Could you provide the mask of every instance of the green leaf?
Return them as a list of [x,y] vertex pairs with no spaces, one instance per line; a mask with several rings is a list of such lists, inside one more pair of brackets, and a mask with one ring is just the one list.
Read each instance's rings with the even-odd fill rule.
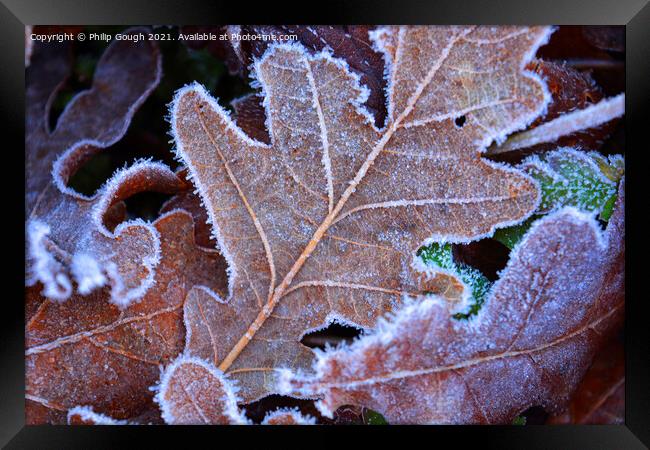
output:
[[539,156],[535,155],[522,162],[519,167],[539,182],[541,191],[541,201],[535,215],[518,225],[498,230],[493,237],[511,249],[521,240],[534,221],[544,214],[565,206],[573,206],[582,210],[599,213],[600,219],[607,222],[612,215],[617,196],[618,183],[624,174],[624,158],[620,155],[613,155],[606,157],[594,152],[586,153],[568,148],[563,148]]
[[535,215],[530,217],[520,224],[513,226],[497,230],[493,236],[493,238],[503,244],[511,250],[513,249],[515,245],[519,242],[530,228],[533,222],[538,219],[541,215]]
[[366,425],[388,425],[388,423],[384,417],[380,414],[372,410],[368,409],[364,409],[363,414],[363,420]]
[[469,286],[471,292],[471,296],[469,309],[465,312],[453,314],[453,317],[458,320],[465,320],[478,313],[486,298],[492,284],[480,271],[467,265],[455,262],[453,258],[453,252],[451,244],[441,244],[433,243],[428,246],[422,247],[417,252],[425,264],[435,267],[444,269],[456,275],[465,285]]

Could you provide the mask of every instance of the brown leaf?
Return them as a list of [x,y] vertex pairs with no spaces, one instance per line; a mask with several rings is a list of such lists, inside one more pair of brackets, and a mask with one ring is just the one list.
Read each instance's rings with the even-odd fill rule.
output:
[[237,406],[237,390],[230,380],[218,369],[201,359],[181,356],[168,366],[162,376],[156,400],[160,406],[164,420],[169,424],[201,424],[226,425],[247,424],[248,421]]
[[[201,202],[200,197],[194,193],[194,186],[188,181],[186,181],[185,189],[172,197],[161,206],[160,213],[161,215],[176,209],[180,209],[188,212],[192,215],[195,225],[194,229],[196,243],[203,248],[215,249],[217,246],[216,240],[211,236],[212,231],[208,223],[208,218],[207,213]],[[181,179],[185,179],[187,175],[186,171],[182,170],[176,174]]]
[[600,349],[594,362],[581,382],[572,398],[567,411],[563,414],[551,417],[548,423],[555,424],[623,424],[625,417],[625,364],[623,343],[617,339]]
[[[87,197],[66,186],[67,182],[92,155],[116,142],[124,135],[134,113],[158,83],[161,75],[159,49],[153,41],[132,42],[122,40],[110,45],[99,61],[91,88],[80,93],[72,99],[60,117],[54,130],[49,130],[48,115],[53,97],[68,73],[67,48],[63,46],[37,46],[26,76],[27,89],[26,138],[26,174],[27,250],[26,284],[44,283],[44,296],[59,301],[68,299],[73,292],[72,279],[77,283],[77,292],[84,295],[107,284],[112,286],[111,301],[123,306],[142,297],[153,281],[153,271],[158,259],[159,237],[151,226],[139,220],[125,222],[112,229],[108,225],[115,225],[110,209],[129,196],[147,190],[169,193],[179,190],[182,184],[167,167],[156,163],[140,162],[120,172],[92,197]],[[140,28],[125,33],[142,32]]]
[[69,411],[67,415],[67,425],[125,425],[129,423],[126,421],[119,421],[102,414],[95,413],[91,407],[83,406],[77,406]]
[[267,146],[246,136],[230,119],[224,110],[197,84],[178,91],[172,106],[172,126],[179,158],[186,164],[206,208],[220,249],[229,265],[229,295],[222,303],[203,292],[193,291],[186,302],[187,352],[211,362],[240,382],[242,399],[247,402],[276,391],[276,366],[308,367],[313,353],[299,343],[302,336],[335,320],[364,328],[374,327],[377,317],[400,303],[404,294],[418,293],[418,272],[413,270],[416,250],[427,241],[465,242],[491,234],[495,228],[522,221],[536,208],[539,192],[530,178],[506,167],[482,160],[480,154],[490,142],[525,126],[542,112],[549,99],[540,78],[523,70],[528,58],[550,33],[546,27],[388,27],[373,33],[374,43],[386,53],[389,81],[387,126],[379,131],[362,104],[369,93],[345,62],[324,53],[312,55],[296,44],[273,45],[253,66],[263,91],[272,144]]
[[319,396],[323,399],[316,405],[323,414],[330,417],[338,406],[346,404],[364,405],[383,414],[390,423],[510,423],[514,417],[530,407],[541,406],[551,412],[560,411],[580,381],[602,341],[619,322],[624,313],[624,206],[622,186],[619,203],[606,231],[602,232],[592,216],[567,207],[537,221],[521,243],[513,251],[510,261],[483,307],[473,321],[456,321],[451,318],[443,302],[435,296],[409,303],[387,321],[382,321],[373,334],[363,336],[353,344],[317,353],[312,374],[296,374],[288,370],[283,371],[282,386],[285,394]]
[[266,119],[264,107],[262,103],[262,99],[258,96],[254,94],[249,94],[231,102],[235,112],[235,123],[245,134],[253,139],[267,144],[271,143],[270,138],[265,122]]
[[316,423],[315,419],[310,416],[303,416],[299,409],[295,408],[296,409],[278,409],[267,414],[261,424],[264,425],[315,425]]
[[[308,26],[245,25],[220,27],[215,32],[220,34],[261,35],[285,38],[289,35],[295,36],[300,44],[312,54],[327,49],[336,57],[346,60],[351,70],[359,75],[362,83],[371,91],[364,104],[375,119],[375,123],[378,127],[384,124],[386,116],[386,107],[384,93],[386,85],[384,77],[384,62],[380,53],[374,49],[369,36],[372,27],[360,25],[346,26]],[[225,59],[231,73],[238,73],[243,76],[249,75],[249,67],[255,58],[260,58],[274,41],[268,39],[232,40],[234,39],[209,41],[208,49],[220,59]],[[183,31],[194,32],[215,31],[209,27],[185,27]],[[207,41],[193,42],[194,47],[202,45]],[[263,125],[264,115],[259,123]]]
[[[609,114],[606,108],[598,110],[598,105],[606,105],[610,99],[604,100],[602,92],[588,74],[582,73],[565,65],[541,60],[536,60],[527,66],[539,74],[547,83],[552,99],[545,114],[532,123],[526,130],[509,137],[504,143],[494,145],[488,150],[488,154],[495,154],[498,161],[518,162],[526,155],[536,152],[547,151],[558,147],[569,146],[590,150],[598,150],[613,131],[624,108],[623,103],[619,109],[620,114]],[[593,117],[586,119],[580,119],[580,114],[585,115],[590,110],[594,111]],[[551,128],[551,124],[557,124],[556,128]],[[536,128],[539,133],[535,135]]]
[[153,223],[161,238],[161,261],[157,268],[154,285],[141,301],[122,310],[107,301],[108,293],[106,288],[83,297],[75,293],[66,303],[53,302],[41,296],[39,286],[28,288],[26,302],[26,377],[27,423],[61,423],[65,418],[65,411],[78,405],[91,405],[98,412],[119,419],[131,419],[154,407],[149,389],[159,378],[159,365],[168,362],[182,350],[185,332],[182,321],[182,307],[188,291],[193,287],[224,295],[226,288],[224,260],[216,250],[208,250],[195,246],[192,217],[185,211],[171,211]]

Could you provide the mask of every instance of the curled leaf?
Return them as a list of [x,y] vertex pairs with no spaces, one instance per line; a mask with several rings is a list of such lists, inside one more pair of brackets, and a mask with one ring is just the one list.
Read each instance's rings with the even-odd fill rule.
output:
[[[105,226],[110,220],[110,209],[129,196],[145,190],[152,190],[170,193],[179,189],[179,182],[171,171],[162,165],[142,162],[120,172],[92,197],[83,196],[67,186],[69,179],[95,153],[119,140],[125,133],[134,113],[158,83],[161,75],[159,50],[154,41],[116,40],[104,53],[98,64],[91,88],[76,95],[65,108],[53,130],[49,130],[48,117],[53,97],[68,73],[67,47],[62,45],[46,51],[39,45],[26,75],[27,92],[26,135],[26,174],[27,252],[26,283],[31,286],[37,282],[44,283],[44,296],[59,301],[68,299],[73,292],[73,279],[80,294],[85,295],[108,284],[112,285],[111,302],[123,306],[142,297],[153,281],[153,270],[158,260],[159,239],[152,226],[137,220],[122,223],[113,230]],[[131,29],[124,34],[141,32],[141,29]]]
[[79,405],[91,405],[96,411],[118,419],[132,419],[153,408],[152,393],[147,389],[159,378],[159,365],[169,361],[182,351],[185,336],[182,309],[188,291],[195,286],[202,291],[223,294],[226,289],[224,261],[217,251],[197,247],[194,239],[193,220],[189,213],[177,210],[162,215],[153,225],[161,237],[161,260],[157,268],[154,285],[141,301],[122,309],[106,301],[109,294],[106,289],[97,290],[85,297],[74,293],[66,303],[54,302],[42,296],[38,285],[28,289],[26,301],[26,374],[27,422],[32,424],[49,423],[61,423],[61,413]]
[[[72,192],[62,193],[53,186],[46,188],[52,195],[43,195],[27,221],[28,250],[26,283],[31,286],[40,281],[44,286],[43,295],[55,301],[68,300],[73,291],[72,280],[76,283],[78,294],[85,295],[106,285],[111,285],[111,302],[123,308],[140,299],[153,284],[154,270],[160,259],[160,237],[153,226],[139,219],[122,222],[112,230],[107,228],[107,216],[111,217],[112,208],[123,200],[137,193],[150,190],[171,193],[180,189],[181,182],[168,167],[163,164],[143,161],[117,172],[93,197],[88,198]],[[85,151],[86,145],[73,147],[68,154]],[[55,167],[55,180],[58,174],[58,163]]]

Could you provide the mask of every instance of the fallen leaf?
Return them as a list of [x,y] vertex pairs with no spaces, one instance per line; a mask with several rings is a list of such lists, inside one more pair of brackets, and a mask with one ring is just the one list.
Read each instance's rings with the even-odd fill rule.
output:
[[623,342],[617,339],[602,348],[599,352],[589,370],[581,382],[572,398],[568,409],[565,413],[550,418],[548,423],[555,424],[623,424],[625,420],[625,363]]
[[[185,188],[172,197],[162,205],[159,213],[164,214],[174,210],[179,209],[189,212],[192,216],[195,224],[194,229],[196,242],[199,246],[210,249],[215,249],[217,246],[216,240],[211,236],[212,231],[208,223],[208,218],[207,213],[201,202],[200,197],[194,192],[195,188],[190,182],[186,181]],[[187,175],[186,171],[182,170],[177,173],[178,178],[184,180]]]
[[[515,150],[524,149],[542,144],[556,145],[562,142],[575,142],[573,136],[586,130],[596,129],[624,115],[625,105],[625,94],[620,94],[614,97],[608,98],[585,108],[566,113],[555,119],[511,136],[504,142],[489,149],[490,155],[497,155]],[[603,142],[597,141],[597,147]]]
[[409,303],[385,321],[380,321],[375,332],[362,337],[351,345],[319,352],[311,373],[295,373],[290,370],[283,371],[281,387],[284,394],[322,397],[317,406],[322,414],[330,417],[338,406],[346,404],[364,405],[383,414],[390,423],[509,423],[523,411],[534,406],[541,406],[551,413],[561,411],[582,378],[602,342],[620,324],[624,311],[624,202],[622,188],[617,208],[605,232],[593,217],[568,206],[537,221],[521,243],[513,250],[510,261],[481,310],[472,321],[456,321],[450,318],[444,301],[435,296]]
[[[159,49],[153,41],[134,42],[123,40],[110,45],[99,61],[91,88],[76,95],[65,108],[53,130],[49,129],[50,106],[55,95],[69,71],[66,45],[37,46],[26,74],[26,174],[27,259],[26,278],[27,285],[43,282],[45,297],[60,301],[68,299],[73,293],[72,279],[76,282],[80,294],[85,295],[109,283],[112,287],[111,301],[119,305],[125,305],[141,297],[151,285],[159,245],[157,233],[149,225],[137,220],[121,223],[114,231],[107,228],[104,217],[112,206],[129,196],[144,190],[154,190],[169,193],[179,190],[179,180],[164,165],[141,162],[119,173],[92,197],[85,196],[68,187],[67,182],[90,157],[101,149],[110,146],[124,135],[134,113],[158,83],[161,75]],[[144,30],[136,28],[124,33],[136,33]]]
[[128,421],[122,421],[116,420],[106,415],[95,413],[91,407],[85,406],[77,406],[68,411],[67,418],[67,425],[127,425]]
[[265,121],[266,119],[264,107],[262,103],[262,99],[256,94],[250,94],[230,102],[235,112],[234,116],[236,125],[248,136],[253,139],[267,144],[271,143]]
[[189,289],[202,289],[222,296],[226,290],[225,267],[223,259],[216,250],[208,250],[195,245],[192,217],[187,212],[176,210],[162,215],[153,225],[161,237],[161,260],[157,268],[154,285],[140,302],[121,309],[107,301],[107,288],[95,291],[86,297],[74,293],[66,303],[53,302],[42,296],[38,285],[28,289],[26,299],[26,374],[27,422],[33,424],[65,422],[65,412],[77,405],[91,405],[97,412],[118,419],[132,419],[155,407],[149,387],[157,381],[160,374],[159,365],[169,361],[182,351],[185,335],[182,319],[182,306]]
[[303,415],[298,408],[290,409],[286,408],[284,409],[278,409],[267,414],[261,424],[264,425],[315,425],[316,423],[315,418]]
[[539,215],[568,206],[573,206],[585,211],[598,213],[599,219],[606,222],[610,219],[617,197],[618,185],[624,173],[624,158],[620,155],[611,155],[605,157],[596,152],[583,152],[570,148],[559,148],[541,155],[531,155],[517,166],[538,181],[541,189],[541,200],[535,215],[518,225],[497,230],[494,235],[495,239],[512,249],[521,239]]
[[[384,61],[380,53],[375,50],[369,36],[372,27],[360,25],[346,26],[310,26],[245,25],[217,27],[216,33],[221,34],[225,33],[230,37],[226,40],[209,41],[195,41],[191,43],[194,47],[207,45],[209,50],[219,58],[225,60],[231,73],[237,73],[244,77],[249,76],[249,69],[255,58],[260,58],[274,41],[270,39],[232,39],[230,35],[235,34],[240,36],[251,35],[258,36],[263,35],[286,40],[288,35],[294,37],[293,42],[297,42],[310,52],[315,53],[325,50],[330,51],[335,57],[345,59],[351,70],[359,75],[361,83],[368,87],[370,92],[364,104],[375,119],[375,123],[378,127],[383,125],[386,117],[386,108],[384,93],[386,85],[384,77]],[[211,27],[184,27],[183,31],[192,32],[216,31]]]
[[238,399],[236,387],[220,370],[203,360],[182,355],[166,368],[161,378],[156,400],[160,406],[163,418],[167,424],[198,424],[227,425],[248,424],[249,422],[237,406]]
[[172,130],[179,158],[186,166],[206,208],[220,250],[229,264],[229,293],[224,302],[196,289],[190,294],[184,308],[187,333],[186,352],[210,362],[240,382],[242,400],[248,402],[276,391],[276,366],[309,367],[313,353],[299,343],[302,336],[335,320],[363,328],[373,327],[378,317],[400,303],[404,294],[419,294],[418,274],[412,266],[417,248],[431,241],[466,242],[492,234],[496,228],[523,221],[537,206],[539,193],[533,180],[512,169],[481,159],[480,154],[493,141],[527,125],[543,111],[550,98],[540,79],[523,68],[550,31],[545,27],[389,27],[376,30],[371,36],[374,45],[384,53],[389,81],[387,126],[379,130],[363,104],[370,94],[345,62],[325,52],[311,55],[299,44],[272,45],[254,64],[254,74],[262,89],[272,144],[266,145],[245,135],[203,88],[195,84],[178,91],[171,108]]

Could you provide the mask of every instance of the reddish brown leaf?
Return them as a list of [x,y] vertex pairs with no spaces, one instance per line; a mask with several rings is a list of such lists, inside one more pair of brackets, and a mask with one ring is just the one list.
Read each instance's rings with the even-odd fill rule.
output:
[[387,321],[380,322],[376,332],[362,337],[353,344],[317,353],[312,374],[295,374],[288,370],[283,371],[283,391],[287,394],[322,397],[318,407],[324,415],[330,416],[338,406],[346,404],[363,405],[382,413],[390,423],[509,423],[521,412],[533,406],[542,406],[550,412],[560,411],[566,404],[606,335],[619,324],[624,311],[624,196],[622,185],[617,208],[605,232],[601,231],[595,218],[572,208],[566,208],[537,221],[520,244],[514,249],[507,267],[475,319],[470,321],[458,321],[451,319],[445,303],[435,296],[409,303]]
[[185,333],[182,321],[182,307],[188,292],[191,288],[206,290],[223,295],[226,288],[223,258],[214,250],[208,250],[195,246],[192,217],[185,211],[171,211],[153,223],[161,238],[161,261],[157,268],[154,285],[142,300],[122,310],[107,301],[109,294],[106,289],[95,291],[87,296],[74,295],[65,303],[53,302],[39,295],[40,286],[28,288],[26,302],[26,390],[28,423],[61,423],[66,411],[78,405],[92,406],[96,412],[118,419],[131,419],[153,409],[151,387],[159,377],[159,366],[174,358],[182,349]]
[[297,409],[278,409],[267,414],[261,424],[264,425],[315,425],[316,423],[315,419],[310,416],[305,416]]
[[162,376],[156,400],[160,406],[164,420],[169,424],[201,424],[228,425],[247,424],[248,421],[237,406],[237,390],[230,380],[220,371],[209,363],[197,358],[181,356],[168,366]]
[[125,425],[129,423],[126,421],[119,421],[102,414],[95,413],[92,408],[84,406],[78,406],[70,410],[67,415],[67,425]]
[[272,145],[250,139],[198,84],[179,90],[172,106],[172,125],[179,158],[186,164],[209,215],[219,247],[230,265],[229,296],[223,301],[194,290],[186,301],[187,352],[214,364],[240,382],[242,399],[247,402],[276,391],[276,366],[308,367],[313,353],[299,343],[303,335],[335,320],[370,329],[379,316],[401,302],[403,295],[421,292],[420,271],[413,267],[416,249],[429,240],[465,242],[491,234],[497,228],[523,220],[535,209],[540,194],[531,179],[511,169],[482,160],[480,154],[489,143],[527,125],[543,111],[549,99],[542,81],[522,68],[549,33],[546,27],[387,27],[372,34],[376,46],[384,50],[390,82],[387,127],[378,130],[362,103],[369,93],[345,62],[325,53],[311,54],[298,44],[273,45],[254,65],[256,77],[262,86]]
[[[210,31],[220,33],[247,35],[265,35],[277,38],[292,35],[311,53],[317,53],[327,48],[335,57],[345,59],[351,70],[360,76],[362,84],[368,87],[370,92],[365,104],[375,119],[375,123],[379,128],[384,124],[386,113],[384,90],[386,86],[384,78],[384,62],[381,54],[374,48],[369,36],[372,27],[358,25],[350,26],[266,26],[246,25],[214,28],[206,27],[184,27],[183,32],[199,32]],[[261,57],[273,42],[271,39],[239,40],[228,39],[208,42],[208,49],[220,59],[225,59],[231,72],[247,76],[249,72],[249,68],[254,59]],[[206,45],[204,40],[191,43],[194,47]]]
[[582,73],[565,65],[542,60],[537,60],[529,64],[529,68],[539,74],[547,83],[552,99],[545,114],[530,125],[526,131],[513,135],[505,143],[493,146],[487,152],[498,156],[494,156],[499,160],[511,162],[519,162],[523,156],[536,152],[550,150],[554,148],[566,146],[595,150],[599,149],[618,123],[618,119],[607,118],[597,122],[597,126],[586,125],[576,131],[568,124],[564,125],[564,130],[559,137],[547,130],[540,134],[541,143],[523,139],[523,135],[530,135],[531,131],[558,119],[565,120],[568,113],[584,110],[597,104],[604,98],[600,89],[591,78],[589,74]]
[[[195,225],[194,229],[196,243],[200,246],[211,249],[217,248],[217,242],[211,235],[212,231],[208,223],[208,218],[207,213],[201,202],[200,197],[193,192],[195,188],[191,182],[185,180],[185,188],[162,205],[160,212],[161,215],[176,209],[180,209],[188,212],[192,215]],[[176,174],[181,179],[185,179],[187,175],[186,171],[182,170]]]
[[593,364],[581,382],[572,398],[568,409],[565,413],[550,418],[549,423],[556,424],[623,424],[625,417],[625,364],[623,343],[617,339],[600,349]]
[[260,97],[254,94],[251,94],[235,100],[231,103],[235,111],[235,124],[242,129],[247,136],[264,143],[270,144],[270,137],[266,128],[266,121],[265,111]]
[[[59,301],[68,299],[73,292],[72,279],[77,285],[77,292],[84,295],[107,284],[111,285],[111,301],[123,306],[142,297],[151,284],[158,257],[159,239],[154,229],[140,220],[125,222],[111,230],[106,224],[113,224],[115,215],[107,214],[113,205],[138,192],[149,190],[171,193],[180,189],[180,182],[169,169],[160,164],[141,162],[120,172],[92,197],[86,197],[67,187],[67,182],[88,158],[103,148],[110,146],[124,135],[134,113],[158,83],[161,73],[159,51],[154,41],[115,41],[104,53],[98,64],[91,88],[74,97],[63,112],[53,130],[49,129],[48,116],[52,99],[69,71],[66,46],[37,47],[31,64],[27,71],[26,154],[26,199],[28,256],[26,284],[43,283],[45,296]],[[135,33],[143,30],[135,29],[125,33]]]

